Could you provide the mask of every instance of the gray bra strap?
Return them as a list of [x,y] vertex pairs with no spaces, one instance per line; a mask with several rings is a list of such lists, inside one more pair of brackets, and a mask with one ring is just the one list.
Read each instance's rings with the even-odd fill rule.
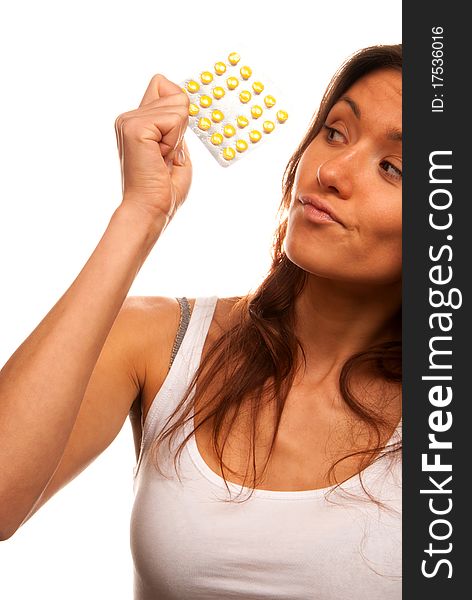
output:
[[186,297],[179,297],[177,299],[180,305],[180,320],[178,330],[175,338],[171,357],[169,365],[169,370],[171,367],[174,359],[177,353],[186,332],[190,319],[190,305]]

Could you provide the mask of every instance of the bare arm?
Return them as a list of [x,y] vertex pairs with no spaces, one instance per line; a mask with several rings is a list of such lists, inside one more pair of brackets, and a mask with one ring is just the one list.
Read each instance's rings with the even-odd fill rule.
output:
[[[151,80],[139,108],[120,115],[115,122],[122,175],[123,200],[114,212],[104,233],[93,253],[70,287],[40,323],[12,355],[0,371],[0,540],[9,538],[40,503],[41,496],[53,493],[103,450],[116,432],[137,391],[136,382],[131,382],[133,366],[127,360],[129,344],[135,343],[126,332],[131,330],[128,312],[121,310],[132,283],[153,246],[187,195],[190,186],[192,167],[183,137],[188,121],[188,97],[179,86],[158,73]],[[113,329],[115,320],[121,324]]]
[[59,464],[76,419],[91,375],[106,339],[135,277],[165,225],[145,216],[147,211],[121,206],[114,213],[104,234],[90,258],[71,286],[36,328],[12,355],[0,372],[0,537],[5,537],[5,530],[22,520],[43,490]]

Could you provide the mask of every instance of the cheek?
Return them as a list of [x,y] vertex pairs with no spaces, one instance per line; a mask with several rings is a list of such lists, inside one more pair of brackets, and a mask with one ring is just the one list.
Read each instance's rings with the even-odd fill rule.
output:
[[392,204],[380,209],[374,209],[371,204],[371,210],[366,209],[357,215],[357,228],[346,247],[345,252],[351,266],[361,279],[386,283],[396,282],[402,275],[402,222],[401,205],[396,210],[392,210]]
[[354,222],[356,223],[360,239],[367,243],[370,239],[373,243],[390,242],[401,240],[402,234],[402,192],[401,187],[386,184],[383,180],[379,181],[379,176],[377,171],[370,173],[363,186],[363,190],[359,189],[356,199],[353,203],[354,215]]
[[396,213],[381,211],[373,218],[369,218],[368,224],[361,219],[357,238],[356,251],[352,254],[358,261],[364,265],[364,270],[369,270],[382,279],[382,272],[387,279],[394,279],[401,274],[402,264],[402,222],[401,211]]
[[376,205],[370,210],[367,208],[359,214],[359,227],[360,239],[366,243],[366,246],[372,243],[379,246],[380,250],[383,244],[401,245],[402,235],[402,220],[401,199],[393,202],[385,202],[385,208],[380,208]]

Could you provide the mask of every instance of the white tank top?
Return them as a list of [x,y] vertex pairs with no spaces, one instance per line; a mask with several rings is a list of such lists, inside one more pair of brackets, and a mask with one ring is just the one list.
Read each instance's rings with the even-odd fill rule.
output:
[[[218,297],[197,297],[186,333],[165,381],[154,400],[145,421],[140,453],[134,472],[134,499],[130,527],[130,543],[134,566],[134,600],[401,600],[401,462],[386,456],[363,471],[364,486],[379,500],[387,504],[387,509],[380,508],[364,494],[357,474],[333,492],[332,488],[304,491],[280,491],[256,490],[248,501],[225,502],[229,497],[223,479],[206,464],[199,452],[193,436],[182,452],[178,479],[172,462],[173,454],[178,444],[190,430],[190,424],[180,432],[171,448],[165,443],[160,455],[165,476],[158,473],[150,461],[148,451],[153,439],[177,405],[199,364],[204,343]],[[233,498],[241,489],[240,485],[228,483]],[[393,437],[401,435],[401,422]]]

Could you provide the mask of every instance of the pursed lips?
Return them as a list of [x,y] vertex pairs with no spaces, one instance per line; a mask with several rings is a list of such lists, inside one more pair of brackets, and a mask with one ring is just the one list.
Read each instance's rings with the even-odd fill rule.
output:
[[303,204],[310,204],[320,211],[326,214],[333,220],[344,226],[344,225],[337,216],[330,205],[328,203],[313,195],[302,194],[298,196],[298,200]]

